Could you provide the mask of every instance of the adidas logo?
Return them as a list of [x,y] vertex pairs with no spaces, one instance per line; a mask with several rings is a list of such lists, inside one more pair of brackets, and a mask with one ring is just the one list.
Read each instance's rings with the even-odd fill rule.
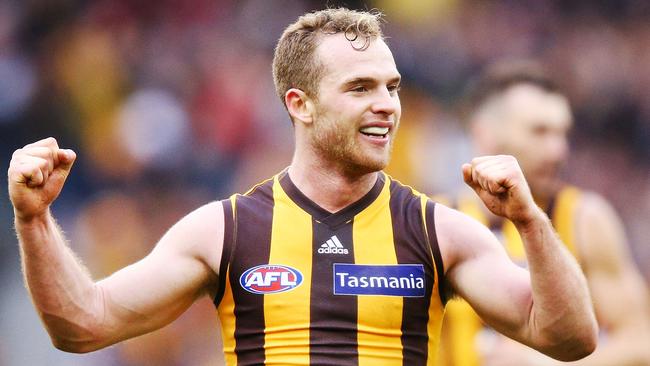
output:
[[349,252],[342,244],[339,240],[335,234],[318,248],[317,252],[320,254],[349,254]]

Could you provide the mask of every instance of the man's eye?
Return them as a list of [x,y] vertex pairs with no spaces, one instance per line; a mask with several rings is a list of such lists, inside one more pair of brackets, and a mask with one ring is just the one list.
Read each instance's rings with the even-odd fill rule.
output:
[[352,88],[351,91],[356,92],[366,92],[367,90],[368,89],[364,86],[359,86]]
[[388,86],[388,91],[392,93],[400,92],[401,88],[399,85],[390,85],[392,86]]

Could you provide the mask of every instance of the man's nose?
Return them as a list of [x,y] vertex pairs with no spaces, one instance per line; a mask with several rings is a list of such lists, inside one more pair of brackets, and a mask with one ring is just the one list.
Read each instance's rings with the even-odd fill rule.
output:
[[373,113],[382,113],[388,115],[395,114],[400,107],[400,102],[399,98],[396,93],[397,92],[391,93],[387,88],[382,88],[377,94],[374,100],[371,108]]

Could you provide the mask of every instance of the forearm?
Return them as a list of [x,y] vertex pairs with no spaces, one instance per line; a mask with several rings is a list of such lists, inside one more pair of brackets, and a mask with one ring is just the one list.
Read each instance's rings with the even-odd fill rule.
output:
[[97,290],[89,274],[67,245],[63,234],[49,212],[41,216],[29,220],[15,219],[15,226],[20,245],[23,270],[26,284],[38,313],[42,320],[55,345],[59,348],[72,351],[79,350],[76,346],[90,343],[96,336],[96,326],[99,322],[102,303],[101,292]]
[[577,350],[594,350],[597,327],[586,280],[578,264],[558,238],[547,217],[540,211],[533,219],[524,223],[515,223],[524,243],[527,255],[531,281],[532,295],[532,303],[528,325],[532,336],[541,346],[543,351],[553,357],[567,361],[586,356],[586,354]]

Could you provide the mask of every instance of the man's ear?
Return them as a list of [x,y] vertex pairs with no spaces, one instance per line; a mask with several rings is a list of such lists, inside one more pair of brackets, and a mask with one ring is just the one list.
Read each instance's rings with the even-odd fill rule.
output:
[[290,88],[285,94],[285,104],[290,115],[293,121],[299,121],[306,124],[309,124],[313,122],[314,104],[311,98],[302,90],[295,88]]

